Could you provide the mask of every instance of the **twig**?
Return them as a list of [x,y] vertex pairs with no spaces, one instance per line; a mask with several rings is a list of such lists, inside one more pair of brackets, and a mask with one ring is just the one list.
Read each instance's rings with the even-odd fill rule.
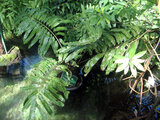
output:
[[141,76],[140,80],[141,78],[141,87],[140,100],[140,107],[142,105],[142,101],[143,93],[143,80]]
[[[140,95],[141,93],[137,91],[131,86],[131,82],[129,82],[129,86],[131,90]],[[143,94],[149,91],[150,89],[149,87],[147,90],[142,92],[142,94]]]
[[146,43],[145,44],[145,45],[150,54],[151,54],[151,51]]
[[131,75],[132,76],[127,77],[121,80],[125,80],[130,79],[135,77]]
[[147,40],[151,47],[157,58],[160,63],[160,59],[156,51],[156,49],[159,45],[160,41],[160,37],[159,40],[155,48],[153,47],[149,40]]
[[156,84],[154,85],[155,91],[155,97],[157,97],[157,88]]
[[136,39],[129,43],[131,44],[136,41],[143,37],[146,33],[151,32],[153,31],[147,30],[143,33],[143,34]]
[[155,78],[160,81],[160,80],[157,76],[153,74],[154,78]]

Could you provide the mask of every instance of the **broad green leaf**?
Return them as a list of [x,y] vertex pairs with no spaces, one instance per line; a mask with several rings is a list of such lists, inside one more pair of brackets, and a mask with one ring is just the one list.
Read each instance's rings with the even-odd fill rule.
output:
[[117,59],[115,62],[116,63],[128,63],[129,62],[129,58],[124,57],[124,58]]
[[26,44],[30,41],[28,40],[30,39],[26,40],[27,39],[29,35],[32,30],[33,29],[29,29],[29,30],[25,32],[23,39],[24,44]]
[[35,85],[27,85],[29,86],[25,86],[20,89],[24,90],[36,90],[37,89]]
[[97,55],[90,59],[85,65],[84,73],[85,72],[86,73],[85,76],[90,72],[93,66],[97,63],[99,59],[103,57],[103,54],[97,54]]
[[114,71],[117,65],[117,64],[112,62],[115,60],[111,60],[109,63],[108,67],[107,67],[105,75],[106,74],[107,76],[110,72]]
[[137,68],[138,69],[142,71],[144,71],[144,67],[139,63],[135,61],[131,61]]
[[101,63],[101,64],[100,68],[101,66],[101,70],[103,70],[103,72],[108,65],[110,60],[113,59],[114,59],[115,51],[116,50],[112,50],[112,51],[105,53],[105,54]]
[[142,51],[140,52],[135,55],[134,55],[133,59],[136,59],[142,57],[146,52],[147,51]]
[[128,31],[128,30],[123,29],[121,32],[128,38],[130,39],[132,36]]
[[36,34],[37,30],[37,26],[35,26],[35,27],[28,36],[25,40],[25,43],[27,43],[32,39],[33,39]]
[[128,73],[129,69],[129,64],[124,70],[124,74],[126,75]]
[[129,47],[128,55],[129,53],[129,58],[131,58],[135,55],[137,47],[138,47],[138,43],[140,42],[137,41],[132,43],[130,49]]
[[136,33],[139,34],[140,32],[140,30],[138,26],[134,25],[133,27],[132,25],[133,31],[134,29]]
[[136,59],[132,58],[132,61],[139,63],[142,63],[146,61],[142,59]]
[[39,39],[39,35],[37,33],[36,35],[31,42],[28,48],[31,48]]
[[126,68],[129,64],[128,63],[130,62],[125,62],[121,64],[120,64],[116,70],[116,72],[120,72]]

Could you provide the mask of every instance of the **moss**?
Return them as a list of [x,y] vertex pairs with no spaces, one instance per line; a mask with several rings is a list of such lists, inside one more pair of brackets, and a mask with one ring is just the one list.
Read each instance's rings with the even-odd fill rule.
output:
[[17,61],[17,59],[20,55],[20,51],[18,47],[13,47],[12,49],[11,47],[11,52],[9,54],[5,54],[0,56],[0,66],[6,66],[11,64]]

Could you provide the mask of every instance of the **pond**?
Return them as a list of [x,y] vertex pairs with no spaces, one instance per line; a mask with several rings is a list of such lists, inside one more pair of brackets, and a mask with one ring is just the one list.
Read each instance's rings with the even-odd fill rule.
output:
[[[135,94],[130,95],[128,86],[127,81],[123,81],[119,80],[119,76],[117,76],[113,73],[106,77],[102,72],[97,72],[97,70],[93,70],[87,77],[83,77],[83,82],[82,86],[78,89],[70,92],[69,98],[66,102],[64,108],[56,108],[55,114],[51,118],[51,120],[122,120],[133,119],[137,115],[144,115],[150,111],[153,105],[154,100],[154,96],[150,94],[146,94],[146,96],[144,96],[141,109],[139,103],[139,96]],[[25,85],[25,81],[23,80],[24,76],[22,74],[16,75],[11,74],[16,70],[13,68],[19,69],[20,72],[23,67],[23,71],[27,72],[28,69],[30,69],[30,65],[32,65],[40,61],[40,58],[35,55],[25,57],[22,66],[14,67],[10,67],[10,76],[1,76],[0,81],[0,120],[23,120],[22,108],[24,99],[28,94],[20,89]],[[160,119],[159,111],[158,107],[154,113],[153,119]],[[27,66],[25,66],[26,64],[27,62]]]

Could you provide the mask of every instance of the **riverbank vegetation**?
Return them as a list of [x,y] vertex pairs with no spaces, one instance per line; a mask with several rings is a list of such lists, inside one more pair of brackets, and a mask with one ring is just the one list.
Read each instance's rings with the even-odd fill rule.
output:
[[[96,1],[88,0],[85,1],[81,0],[76,1],[70,0],[15,0],[11,1],[5,0],[1,0],[0,11],[0,20],[3,30],[3,35],[6,40],[11,40],[15,38],[22,38],[20,40],[30,48],[38,44],[38,54],[44,59],[38,64],[34,66],[32,70],[28,72],[25,79],[29,85],[24,88],[30,91],[30,95],[25,99],[23,109],[25,111],[25,118],[29,120],[40,119],[47,119],[47,116],[53,114],[54,105],[63,106],[65,101],[68,97],[69,91],[67,91],[66,87],[73,83],[72,72],[79,66],[86,77],[89,74],[91,70],[98,66],[97,70],[104,71],[105,76],[113,72],[120,73],[122,80],[129,80],[130,93],[134,92],[140,95],[140,104],[142,104],[142,97],[146,92],[150,92],[158,97],[157,87],[159,82],[159,77],[152,73],[152,68],[160,69],[160,60],[159,56],[160,52],[159,46],[160,42],[160,0],[131,0],[127,1],[121,0],[94,0]],[[45,58],[47,53],[52,51],[55,57],[53,58]],[[60,76],[61,72],[65,72],[67,80],[63,80]]]

